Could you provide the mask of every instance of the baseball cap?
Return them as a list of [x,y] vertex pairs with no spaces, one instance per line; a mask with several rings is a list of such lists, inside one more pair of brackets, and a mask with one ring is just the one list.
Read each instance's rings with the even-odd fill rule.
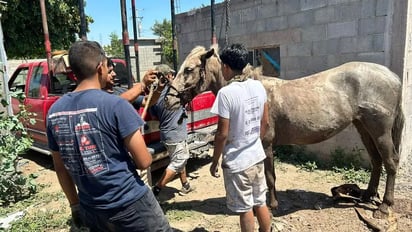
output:
[[175,72],[175,70],[171,69],[168,65],[164,64],[159,64],[161,65],[157,65],[155,68],[155,71],[157,71],[163,74],[172,73],[174,74]]

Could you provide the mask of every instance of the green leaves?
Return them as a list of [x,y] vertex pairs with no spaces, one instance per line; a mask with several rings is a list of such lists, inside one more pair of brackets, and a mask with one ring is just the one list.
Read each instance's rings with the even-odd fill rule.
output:
[[[32,121],[30,113],[21,105],[20,107],[21,111],[13,115],[9,116],[5,114],[2,114],[0,120],[0,205],[6,205],[26,198],[36,192],[37,187],[34,181],[35,176],[24,176],[18,169],[19,155],[28,150],[32,144],[32,140],[29,136],[24,126],[24,123],[31,123]],[[13,94],[21,103],[24,99],[24,95],[20,93]],[[1,101],[7,105],[7,101],[3,100]]]
[[[1,5],[0,11],[2,15],[2,23],[4,34],[5,47],[9,58],[38,58],[45,57],[44,37],[42,23],[40,5],[39,0],[9,0],[7,5]],[[66,49],[77,39],[76,35],[80,30],[80,20],[77,0],[52,0],[45,1],[46,5],[47,16],[49,35],[53,50],[62,50]],[[86,17],[89,22],[93,21],[90,17]]]
[[167,62],[165,63],[172,64],[173,62],[173,46],[172,27],[171,20],[163,19],[163,22],[159,22],[156,20],[154,25],[151,28],[154,34],[162,38],[162,48],[163,56],[162,58]]
[[107,52],[109,56],[119,58],[124,58],[124,51],[122,42],[119,37],[115,32],[113,32],[109,35],[110,39],[110,45],[104,46],[105,53],[106,52]]

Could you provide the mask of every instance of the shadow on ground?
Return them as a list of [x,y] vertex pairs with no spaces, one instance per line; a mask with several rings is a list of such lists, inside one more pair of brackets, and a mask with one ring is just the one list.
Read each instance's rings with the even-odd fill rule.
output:
[[21,165],[24,165],[27,161],[25,163],[24,158],[25,159],[29,160],[46,169],[53,170],[54,170],[53,165],[53,161],[51,155],[47,155],[31,150],[30,150],[23,154],[19,156],[24,159],[18,163]]

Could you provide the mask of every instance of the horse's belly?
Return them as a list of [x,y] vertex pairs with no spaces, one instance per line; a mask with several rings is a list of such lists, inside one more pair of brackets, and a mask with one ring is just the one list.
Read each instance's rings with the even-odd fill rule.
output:
[[299,124],[296,123],[292,124],[286,123],[282,125],[281,123],[276,126],[275,133],[275,145],[300,144],[312,144],[321,142],[330,138],[337,134],[348,126],[351,122],[350,120],[346,120],[338,122],[330,123],[325,122],[317,124],[311,124],[306,121],[302,122]]

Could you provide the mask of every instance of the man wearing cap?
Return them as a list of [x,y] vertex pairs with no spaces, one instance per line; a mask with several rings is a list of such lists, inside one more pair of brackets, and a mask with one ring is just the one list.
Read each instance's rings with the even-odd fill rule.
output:
[[[145,106],[146,102],[145,96],[143,95],[148,86],[152,84],[156,79],[158,71],[152,70],[147,71],[144,76],[142,82],[135,84],[131,89],[127,89],[122,87],[116,86],[114,81],[117,75],[114,70],[115,65],[113,61],[109,58],[107,62],[108,70],[108,78],[106,86],[104,89],[106,92],[117,95],[123,98],[128,101],[133,105],[135,109],[139,109],[140,107]],[[153,94],[152,101],[152,106],[156,101],[160,94],[161,93]],[[159,93],[162,90],[163,86],[158,89]]]
[[[187,122],[187,117],[185,113],[185,109],[182,107],[178,110],[167,110],[164,100],[169,88],[167,86],[161,93],[157,103],[150,108],[151,114],[157,116],[160,122],[159,126],[161,139],[166,148],[170,158],[170,162],[163,174],[161,178],[152,189],[153,193],[158,196],[162,188],[178,174],[182,185],[182,187],[178,194],[185,195],[194,190],[194,189],[187,180],[185,167],[189,156],[188,146],[186,141],[187,137],[187,130],[186,126]],[[158,65],[155,70],[164,75],[169,82],[173,81],[175,71],[166,65]],[[159,85],[164,85],[161,80]]]

